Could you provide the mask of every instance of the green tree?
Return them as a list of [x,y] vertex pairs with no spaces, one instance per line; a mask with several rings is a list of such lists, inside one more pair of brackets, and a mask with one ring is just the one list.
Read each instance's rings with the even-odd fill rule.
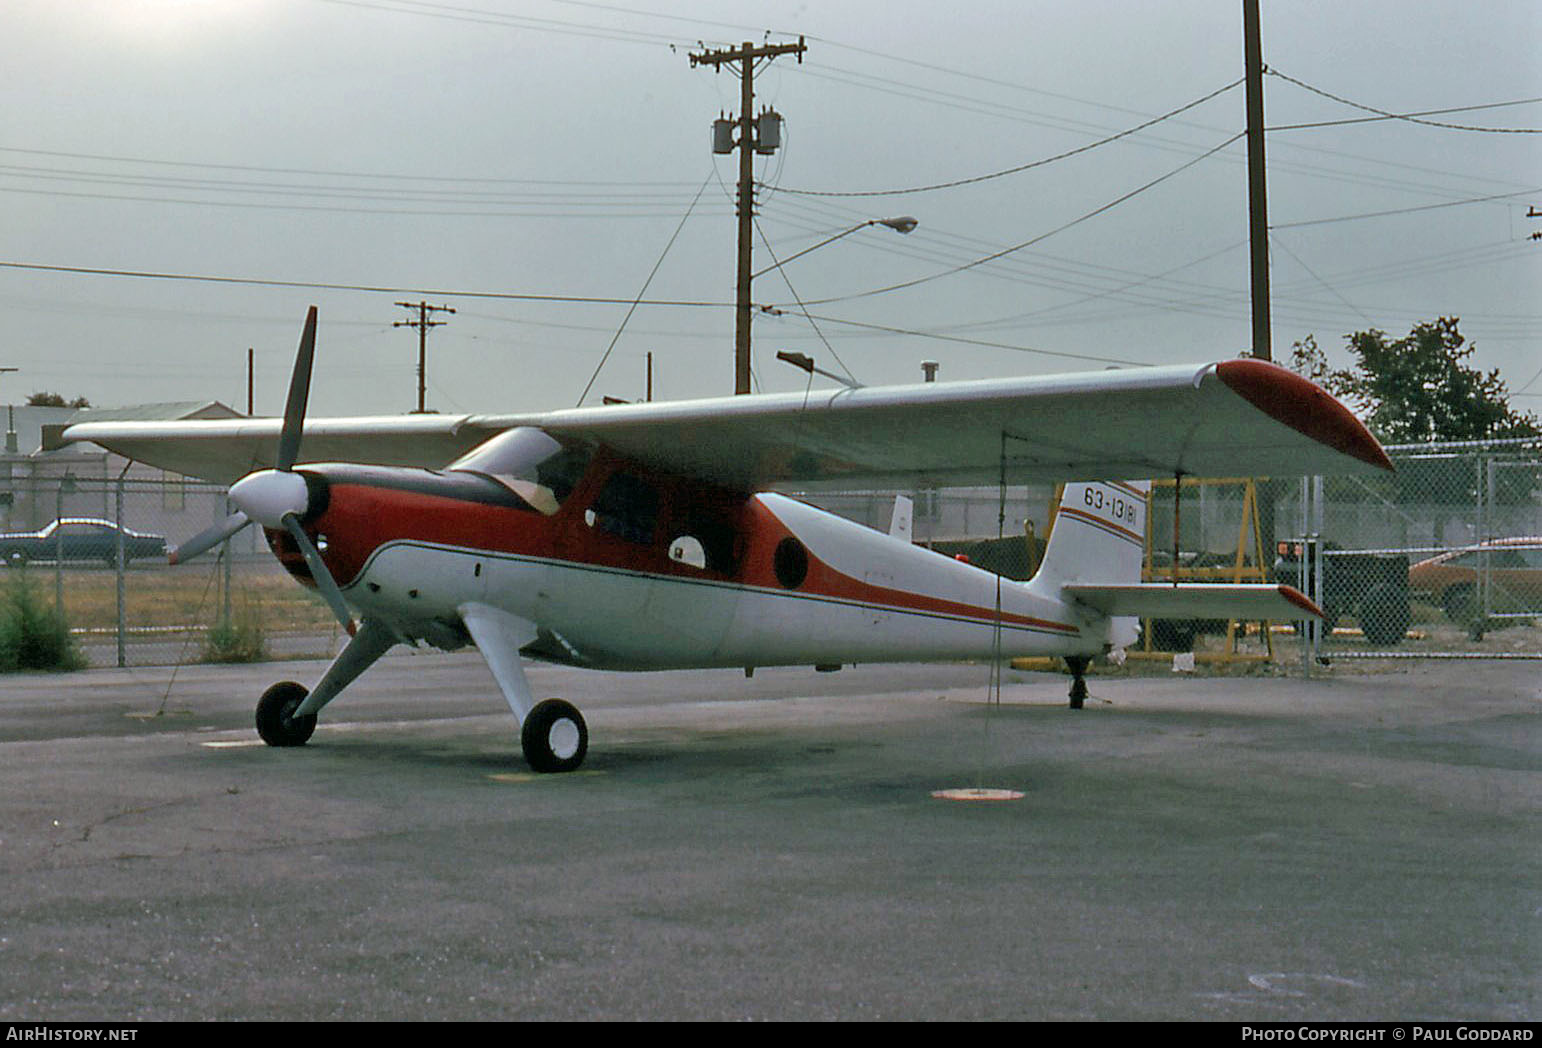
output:
[[1292,366],[1346,401],[1385,444],[1488,440],[1539,435],[1537,418],[1512,408],[1506,384],[1496,368],[1486,373],[1465,365],[1476,349],[1460,334],[1457,318],[1444,317],[1416,325],[1406,337],[1392,339],[1376,328],[1346,335],[1347,348],[1356,360],[1353,368],[1334,370],[1311,336],[1293,346]]
[[[1416,325],[1406,337],[1393,339],[1373,328],[1344,336],[1355,365],[1345,369],[1333,369],[1311,335],[1293,345],[1291,366],[1347,402],[1378,438],[1388,444],[1495,440],[1539,435],[1537,418],[1510,406],[1508,390],[1497,369],[1484,373],[1465,364],[1476,350],[1460,333],[1457,318],[1442,318]],[[1362,488],[1401,503],[1472,504],[1478,496],[1479,481],[1470,459],[1458,457],[1413,458],[1399,461],[1396,477],[1361,484]],[[1499,502],[1517,503],[1529,500],[1540,479],[1532,470],[1513,470],[1504,472],[1493,494]]]
[[67,402],[63,396],[55,392],[39,391],[30,395],[27,402],[28,406],[89,408],[90,404],[88,399],[82,396]]

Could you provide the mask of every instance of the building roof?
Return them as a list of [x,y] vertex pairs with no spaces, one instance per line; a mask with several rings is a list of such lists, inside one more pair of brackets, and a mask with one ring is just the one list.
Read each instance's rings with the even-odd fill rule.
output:
[[[185,401],[106,408],[81,408],[16,405],[0,409],[0,427],[15,427],[17,453],[24,455],[40,454],[48,433],[60,431],[65,425],[87,421],[172,421],[194,419],[222,419],[243,417],[240,413],[219,401]],[[63,456],[84,454],[102,454],[103,450],[93,445],[78,445],[65,449],[46,452],[50,456]],[[0,443],[0,453],[4,453],[8,446]]]

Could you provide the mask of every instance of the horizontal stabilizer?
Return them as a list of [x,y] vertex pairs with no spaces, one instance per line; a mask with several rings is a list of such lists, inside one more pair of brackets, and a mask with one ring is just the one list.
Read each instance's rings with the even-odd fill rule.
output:
[[1206,618],[1287,621],[1321,618],[1323,613],[1315,603],[1291,586],[1267,584],[1221,584],[1193,583],[1176,585],[1158,582],[1131,584],[1066,584],[1062,588],[1065,595],[1092,607],[1105,615],[1171,618]]

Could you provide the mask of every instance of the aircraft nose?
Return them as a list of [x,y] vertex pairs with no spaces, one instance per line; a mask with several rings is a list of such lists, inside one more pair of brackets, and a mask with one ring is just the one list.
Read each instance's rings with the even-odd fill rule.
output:
[[230,499],[248,518],[267,528],[282,528],[284,515],[291,514],[303,519],[309,508],[309,494],[304,478],[299,474],[291,471],[263,470],[248,475],[232,486],[229,492]]

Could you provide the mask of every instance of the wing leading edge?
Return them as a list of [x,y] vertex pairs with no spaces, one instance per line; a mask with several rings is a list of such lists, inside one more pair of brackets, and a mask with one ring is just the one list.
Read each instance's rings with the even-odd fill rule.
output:
[[[946,486],[996,483],[1004,463],[1011,482],[1186,475],[1345,473],[1391,469],[1379,444],[1346,407],[1308,380],[1267,362],[1239,359],[1198,366],[1171,366],[1042,377],[717,398],[707,400],[581,408],[526,415],[409,416],[306,421],[303,461],[339,461],[438,468],[488,437],[515,426],[537,426],[555,435],[597,442],[655,469],[742,489]],[[164,423],[84,423],[68,427],[60,443],[90,441],[161,468],[226,483],[270,463],[278,419]]]

